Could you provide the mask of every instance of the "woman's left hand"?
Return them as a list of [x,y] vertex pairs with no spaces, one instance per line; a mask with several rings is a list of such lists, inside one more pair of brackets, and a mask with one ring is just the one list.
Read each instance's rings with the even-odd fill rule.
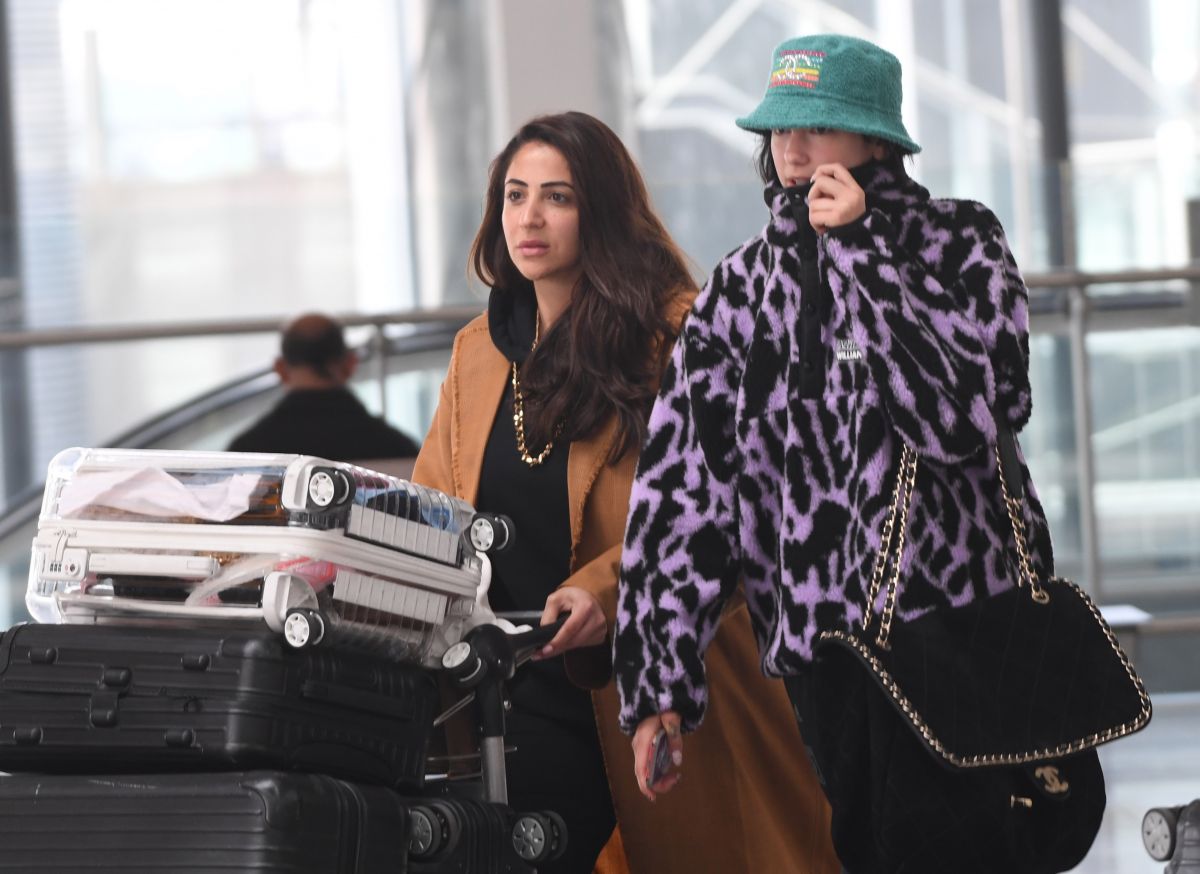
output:
[[574,648],[598,645],[605,640],[607,633],[607,621],[598,599],[588,591],[574,586],[562,586],[553,592],[547,599],[540,623],[546,625],[556,620],[561,613],[570,612],[569,616],[554,638],[534,655],[534,659],[550,657]]
[[837,163],[818,165],[813,173],[811,189],[808,198],[810,224],[818,234],[823,234],[827,229],[848,224],[862,216],[866,210],[865,193],[844,165]]

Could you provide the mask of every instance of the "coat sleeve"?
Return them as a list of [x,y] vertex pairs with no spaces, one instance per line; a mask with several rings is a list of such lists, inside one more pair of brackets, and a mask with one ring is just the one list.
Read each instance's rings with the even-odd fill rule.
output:
[[560,586],[571,586],[581,588],[596,597],[602,607],[608,627],[614,627],[616,613],[617,583],[622,553],[622,544],[617,542],[595,558],[575,570]]
[[613,657],[621,704],[620,725],[629,734],[644,717],[671,709],[679,713],[686,732],[698,727],[708,702],[703,655],[716,630],[724,603],[737,583],[739,559],[735,481],[736,457],[734,415],[741,365],[729,342],[729,324],[719,269],[696,301],[696,306],[676,344],[649,421],[648,438],[642,451],[632,490],[619,587]]
[[1029,417],[1027,292],[998,220],[984,207],[973,202],[940,201],[930,207],[918,258],[902,249],[893,225],[879,210],[872,210],[861,220],[830,231],[824,241],[831,293],[844,301],[856,345],[861,348],[892,425],[919,454],[944,464],[965,460],[996,440],[994,410],[1018,430]]
[[[617,583],[622,551],[622,543],[616,543],[595,558],[575,570],[560,586],[575,586],[591,593],[600,603],[608,629],[614,629],[617,593]],[[610,644],[607,640],[599,645],[572,649],[563,654],[564,666],[569,679],[578,686],[594,690],[605,686],[612,677]]]

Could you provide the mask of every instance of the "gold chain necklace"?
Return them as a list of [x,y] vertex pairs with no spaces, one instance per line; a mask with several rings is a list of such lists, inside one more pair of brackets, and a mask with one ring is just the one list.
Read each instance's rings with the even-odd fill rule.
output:
[[[520,390],[518,375],[518,366],[515,361],[511,363],[512,373],[511,379],[514,397],[514,412],[513,419],[517,449],[522,461],[532,468],[541,465],[551,453],[554,439],[558,437],[562,430],[561,424],[556,428],[553,436],[538,455],[534,456],[529,453],[526,444],[524,424],[524,400]],[[540,320],[535,312],[535,334],[531,348],[531,354],[538,344],[540,328]]]

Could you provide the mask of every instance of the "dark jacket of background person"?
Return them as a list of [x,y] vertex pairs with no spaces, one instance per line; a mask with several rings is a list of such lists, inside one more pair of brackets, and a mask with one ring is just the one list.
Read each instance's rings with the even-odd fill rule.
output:
[[[630,869],[637,874],[770,871],[821,874],[840,871],[829,837],[829,811],[821,789],[804,756],[788,698],[781,683],[763,678],[746,608],[740,603],[728,605],[707,654],[707,672],[712,687],[710,708],[703,726],[689,737],[686,758],[687,778],[652,804],[641,797],[633,773],[633,750],[617,724],[618,700],[612,682],[593,692],[593,703],[621,839]],[[476,319],[458,334],[437,412],[415,467],[413,480],[475,503],[488,435],[511,373],[509,363],[492,342],[486,315]],[[618,433],[615,415],[597,434],[569,444],[568,483],[572,553],[571,574],[562,584],[584,588],[599,598],[610,628],[614,628],[617,580],[629,497],[638,453],[629,451],[613,466],[605,462]],[[593,685],[607,677],[608,648],[603,646],[566,652],[567,673],[582,685]]]
[[322,314],[306,314],[291,322],[283,331],[280,354],[273,367],[288,392],[268,413],[236,437],[227,448],[231,451],[307,454],[337,461],[357,461],[416,457],[419,447],[411,438],[370,413],[346,386],[357,366],[357,355],[346,347],[341,325]]
[[414,458],[419,448],[413,440],[370,413],[348,388],[338,388],[291,390],[265,416],[235,438],[229,446],[229,451],[295,453],[313,455],[336,461],[357,461],[381,458]]

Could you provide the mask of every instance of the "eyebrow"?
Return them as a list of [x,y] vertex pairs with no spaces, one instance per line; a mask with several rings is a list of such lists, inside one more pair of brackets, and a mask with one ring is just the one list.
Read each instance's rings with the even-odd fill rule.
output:
[[[573,185],[565,180],[556,180],[542,183],[541,188],[560,187],[565,187],[573,190]],[[528,188],[530,186],[525,181],[515,178],[507,179],[505,185],[517,185]]]

